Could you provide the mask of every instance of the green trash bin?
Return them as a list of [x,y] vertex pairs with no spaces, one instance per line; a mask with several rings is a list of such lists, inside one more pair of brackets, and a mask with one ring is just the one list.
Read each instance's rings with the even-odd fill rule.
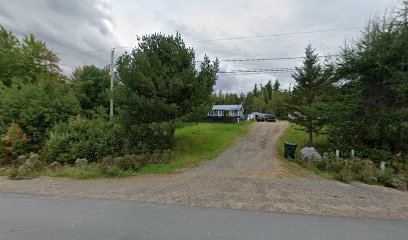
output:
[[286,142],[284,144],[284,157],[286,158],[290,158],[295,159],[295,151],[298,145],[294,143]]

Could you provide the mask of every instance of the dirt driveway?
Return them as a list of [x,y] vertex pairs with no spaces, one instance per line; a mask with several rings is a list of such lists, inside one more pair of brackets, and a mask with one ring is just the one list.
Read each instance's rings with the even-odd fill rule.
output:
[[220,156],[195,168],[181,170],[174,174],[162,175],[143,175],[126,179],[94,180],[76,180],[44,177],[32,180],[16,181],[0,178],[0,191],[11,192],[24,192],[55,195],[130,200],[224,208],[247,209],[267,211],[327,215],[397,219],[408,220],[408,193],[377,186],[371,186],[360,183],[346,184],[320,178],[278,158],[275,148],[276,141],[289,125],[285,121],[276,123],[257,123],[251,126],[249,133],[238,141]]

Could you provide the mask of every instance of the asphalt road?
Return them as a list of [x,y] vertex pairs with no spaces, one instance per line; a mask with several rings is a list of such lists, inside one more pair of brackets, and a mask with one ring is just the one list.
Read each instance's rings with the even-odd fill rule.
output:
[[53,239],[99,239],[185,239],[189,240],[198,239],[278,239],[282,240],[287,239],[317,240],[322,239],[353,239],[366,240],[385,239],[389,240],[398,239],[407,239],[408,233],[408,222],[400,221],[331,217],[306,215],[282,214],[240,210],[193,207],[112,200],[104,200],[80,198],[71,198],[9,193],[0,193],[0,239],[14,240],[19,239],[42,240]]

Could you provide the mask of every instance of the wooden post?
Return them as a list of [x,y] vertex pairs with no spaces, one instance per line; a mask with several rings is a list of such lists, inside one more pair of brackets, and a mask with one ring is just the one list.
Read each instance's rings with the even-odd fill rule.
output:
[[384,172],[385,168],[385,162],[381,162],[380,166],[381,172],[382,174]]

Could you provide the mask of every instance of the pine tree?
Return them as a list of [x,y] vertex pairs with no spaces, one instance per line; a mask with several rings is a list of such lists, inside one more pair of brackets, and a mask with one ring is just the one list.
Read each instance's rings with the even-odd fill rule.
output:
[[296,82],[292,94],[289,107],[291,118],[290,120],[305,128],[309,136],[309,146],[313,146],[313,134],[318,132],[322,124],[325,115],[319,111],[319,104],[321,96],[329,85],[329,81],[331,74],[331,68],[324,70],[318,61],[318,56],[310,44],[305,50],[306,56],[302,67],[296,67],[296,71],[292,75],[292,76]]

